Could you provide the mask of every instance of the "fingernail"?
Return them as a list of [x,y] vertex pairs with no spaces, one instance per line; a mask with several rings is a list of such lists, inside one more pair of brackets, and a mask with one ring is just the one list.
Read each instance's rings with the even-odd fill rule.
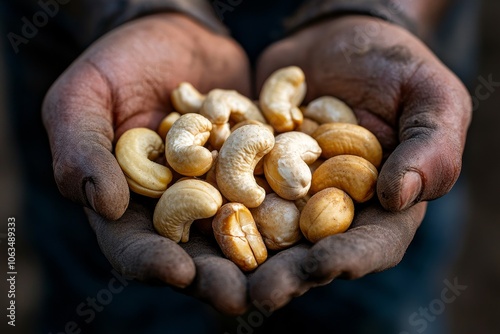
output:
[[403,177],[401,190],[400,197],[400,205],[399,210],[403,210],[409,207],[414,204],[414,203],[420,196],[422,189],[422,181],[421,176],[417,173],[412,171],[408,171]]
[[86,180],[84,185],[85,191],[86,201],[94,211],[96,211],[95,206],[94,191],[94,189],[95,191],[93,182]]

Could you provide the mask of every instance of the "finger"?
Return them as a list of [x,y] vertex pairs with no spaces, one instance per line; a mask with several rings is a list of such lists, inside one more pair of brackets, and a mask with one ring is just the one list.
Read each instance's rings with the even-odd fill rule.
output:
[[403,210],[418,202],[435,199],[447,193],[453,186],[460,174],[467,129],[470,122],[472,108],[469,95],[463,86],[455,76],[442,66],[433,63],[432,67],[428,65],[422,65],[412,77],[407,89],[407,96],[403,97],[403,110],[399,123],[399,137],[400,143],[395,150],[389,157],[381,170],[377,186],[378,197],[384,208],[392,211]]
[[93,66],[87,65],[71,69],[56,82],[47,95],[43,105],[42,113],[44,124],[48,133],[53,159],[54,176],[59,189],[64,196],[76,202],[91,208],[104,217],[111,220],[117,219],[124,213],[129,201],[129,192],[126,180],[116,160],[111,152],[114,133],[112,123],[111,96],[110,88],[103,78]]
[[368,207],[358,213],[352,227],[346,232],[325,238],[316,243],[308,252],[300,264],[308,279],[320,283],[325,283],[336,277],[341,277],[351,279],[359,278],[369,273],[382,271],[397,265],[401,260],[424,216],[426,208],[426,203],[419,203],[408,210],[396,213],[388,212],[378,205]]
[[103,253],[115,269],[122,274],[145,282],[162,282],[183,289],[191,283],[195,275],[195,266],[190,256],[176,243],[157,234],[153,228],[151,211],[138,204],[131,202],[129,208],[118,221],[107,221],[90,209],[85,210],[91,225],[95,232],[100,247]]
[[264,264],[257,268],[256,272],[249,277],[249,287],[250,299],[253,304],[264,305],[271,312],[280,308],[287,304],[290,300],[303,294],[313,287],[319,285],[315,282],[308,280],[308,274],[304,272],[300,265],[308,253],[308,246],[304,245],[300,245],[280,252],[267,260]]
[[186,292],[210,304],[216,309],[221,312],[228,315],[234,316],[243,314],[248,308],[247,280],[244,274],[234,263],[223,257],[222,253],[218,251],[214,242],[201,235],[191,234],[189,242],[182,246],[193,259],[196,267],[196,276],[193,282]]

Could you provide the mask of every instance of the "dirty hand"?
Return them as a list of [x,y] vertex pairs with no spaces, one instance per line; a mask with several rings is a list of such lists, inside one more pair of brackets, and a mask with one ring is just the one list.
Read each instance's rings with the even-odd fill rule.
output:
[[[471,104],[469,95],[463,85],[427,48],[420,40],[402,28],[371,17],[345,16],[312,25],[269,47],[260,58],[257,69],[257,82],[258,88],[271,72],[281,67],[296,65],[304,69],[308,86],[306,102],[321,96],[330,95],[340,98],[354,109],[360,124],[375,133],[386,152],[386,161],[381,169],[377,186],[378,198],[358,208],[352,227],[345,233],[327,237],[312,246],[304,243],[282,252],[269,259],[250,277],[250,298],[276,309],[282,307],[293,298],[302,294],[312,287],[328,283],[336,277],[355,278],[395,266],[402,258],[425,214],[426,201],[440,197],[449,191],[459,176],[467,129],[471,118]],[[375,33],[359,45],[357,33],[371,27]]]
[[158,281],[177,287],[210,303],[217,309],[230,314],[242,313],[246,307],[246,279],[235,265],[221,256],[220,252],[195,236],[183,247],[157,234],[153,229],[151,208],[130,198],[127,182],[112,152],[115,141],[128,129],[138,127],[157,128],[162,118],[171,110],[170,93],[182,81],[190,82],[203,93],[214,88],[235,89],[248,96],[250,88],[249,64],[242,49],[230,39],[213,33],[180,14],[167,13],[154,15],[139,19],[115,29],[90,46],[56,81],[46,96],[43,107],[43,121],[48,133],[53,157],[53,165],[56,183],[63,195],[89,208],[86,212],[103,252],[114,267],[123,274],[145,281]]

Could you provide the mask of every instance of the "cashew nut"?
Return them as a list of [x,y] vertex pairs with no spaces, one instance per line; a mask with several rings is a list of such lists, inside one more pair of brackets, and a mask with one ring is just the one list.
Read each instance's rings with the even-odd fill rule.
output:
[[191,113],[198,113],[205,99],[205,95],[202,94],[195,89],[191,84],[186,82],[181,82],[177,88],[173,90],[171,96],[171,100],[175,110],[182,114]]
[[317,142],[311,137],[303,133],[294,131],[280,134],[275,139],[275,144],[273,149],[264,158],[264,170],[266,178],[270,186],[280,197],[290,200],[294,200],[306,195],[310,188],[312,175],[308,165],[314,162],[321,154],[321,149]]
[[347,123],[327,123],[322,125],[314,132],[312,136],[318,143],[322,150],[322,157],[327,159],[337,155],[354,155],[362,157],[371,162],[377,169],[380,165],[382,160],[382,148],[378,140],[373,133],[361,126]]
[[307,107],[303,109],[304,118],[305,116],[321,124],[337,122],[356,124],[358,124],[357,119],[352,109],[342,101],[332,96],[322,96],[310,102]]
[[348,193],[354,201],[361,203],[367,201],[372,198],[375,192],[378,173],[374,165],[365,159],[354,155],[340,155],[331,158],[317,168],[313,175],[311,189],[311,193],[314,194],[326,188],[335,187],[340,189]]
[[242,121],[241,121],[237,123],[233,126],[231,127],[231,131],[235,131],[236,129],[245,125],[260,125],[265,127],[274,134],[274,129],[271,125],[255,120],[251,119],[246,120]]
[[298,107],[304,98],[306,90],[305,76],[302,70],[298,67],[294,66],[284,68],[280,69],[271,74],[264,84],[260,93],[260,105],[265,117],[274,128],[279,132],[291,131],[301,124],[303,119],[303,115],[301,111]]
[[242,204],[237,203],[229,203],[222,206],[213,220],[212,225],[215,238],[225,256],[235,263],[238,267],[244,271],[251,271],[267,259],[267,250],[250,211]]
[[214,124],[226,124],[230,119],[235,122],[239,122],[250,119],[258,121],[262,123],[267,123],[260,111],[253,101],[233,90],[213,89],[215,90],[210,91],[200,109],[200,114],[204,116]]
[[166,137],[166,145],[165,152],[168,164],[176,171],[181,174],[187,176],[198,176],[202,175],[208,171],[212,165],[213,161],[213,157],[211,152],[203,146],[209,138],[212,127],[212,123],[204,117],[198,114],[188,113],[180,117],[172,126]]
[[345,232],[351,224],[354,217],[354,205],[352,199],[342,190],[335,188],[327,188],[312,196],[306,204],[301,213],[300,220],[300,229],[307,240],[314,243],[325,237],[339,233]]
[[189,239],[189,230],[194,220],[212,217],[215,215],[222,204],[222,198],[218,190],[206,182],[196,179],[186,179],[177,182],[166,190],[161,197],[155,208],[153,218],[154,227],[159,234],[177,242],[181,241],[186,243]]
[[181,114],[180,114],[176,112],[172,112],[166,116],[162,121],[159,126],[157,132],[163,140],[164,139],[165,139],[168,132],[172,126],[175,121],[180,118]]
[[274,193],[268,195],[260,206],[250,210],[264,241],[268,249],[275,250],[279,250],[287,248],[291,246],[300,240],[302,236],[300,231],[299,224],[300,213],[294,202],[283,199]]
[[258,108],[253,101],[233,90],[214,89],[210,91],[200,109],[200,114],[212,122],[213,126],[210,138],[210,143],[214,149],[219,149],[230,134],[229,120],[238,122],[250,119],[256,120],[262,123],[266,123],[265,119]]
[[275,140],[273,134],[264,127],[257,125],[246,125],[234,131],[228,138],[220,150],[216,168],[216,175],[217,183],[221,192],[228,200],[244,204],[246,207],[251,208],[259,206],[265,198],[265,190],[257,184],[253,175],[254,169],[259,160],[273,148]]
[[161,138],[155,131],[145,128],[135,128],[127,131],[121,136],[117,142],[115,149],[115,156],[121,168],[124,173],[131,190],[139,194],[150,197],[156,198],[160,197],[165,190],[172,179],[172,173],[167,167],[153,161],[163,154],[164,146]]
[[[236,123],[231,129],[231,131],[234,131],[239,128],[245,125],[258,125],[263,126],[274,134],[274,129],[271,125],[262,123],[258,121],[254,120],[247,120]],[[257,164],[254,170],[254,175],[263,175],[264,173],[263,159],[261,159]]]

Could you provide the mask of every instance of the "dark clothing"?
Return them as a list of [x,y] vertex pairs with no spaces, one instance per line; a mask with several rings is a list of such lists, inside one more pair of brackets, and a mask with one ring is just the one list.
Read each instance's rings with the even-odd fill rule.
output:
[[[41,121],[40,108],[44,95],[49,87],[71,62],[97,37],[116,26],[135,17],[165,10],[174,10],[188,13],[217,32],[230,33],[242,44],[252,60],[270,43],[282,37],[286,32],[321,16],[316,7],[306,6],[302,13],[297,11],[304,1],[156,1],[152,0],[108,1],[103,0],[61,1],[57,12],[28,39],[15,47],[4,37],[8,75],[9,114],[21,155],[24,181],[24,210],[31,243],[40,256],[44,272],[44,291],[37,333],[62,332],[69,321],[73,321],[86,333],[223,333],[251,333],[287,332],[336,333],[396,333],[418,329],[409,320],[410,315],[439,296],[447,271],[447,265],[453,261],[460,238],[463,216],[463,189],[459,183],[450,194],[430,204],[427,217],[400,265],[395,268],[354,281],[337,280],[326,286],[310,291],[270,317],[250,314],[236,319],[220,316],[208,305],[164,287],[154,287],[128,281],[122,290],[117,283],[111,295],[109,285],[116,275],[100,251],[92,231],[80,207],[61,197],[53,180],[50,153],[46,134]],[[43,9],[39,3],[55,3],[49,1],[24,1],[0,1],[1,24],[5,33],[12,32],[22,37],[23,16],[30,22]],[[445,45],[449,51],[461,43],[445,44],[453,40],[459,20],[468,15],[467,24],[473,25],[474,10],[469,8],[474,1],[457,1],[456,9],[443,22],[443,31],[435,45]],[[451,55],[449,66],[467,82],[473,72],[471,48],[465,46],[465,52],[460,52],[461,59],[456,58],[457,53],[436,51],[447,62],[446,56]],[[441,316],[425,332],[444,334]],[[219,2],[229,5],[224,12],[210,9]],[[292,17],[287,28],[280,24],[287,17]],[[99,307],[92,306],[92,298],[96,299]],[[260,319],[266,319],[263,326]]]

